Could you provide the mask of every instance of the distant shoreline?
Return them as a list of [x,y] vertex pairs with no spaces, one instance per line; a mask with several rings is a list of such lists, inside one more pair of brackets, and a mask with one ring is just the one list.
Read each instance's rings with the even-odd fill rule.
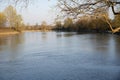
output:
[[2,31],[0,32],[0,36],[13,35],[26,32],[48,32],[52,30],[24,30],[20,32],[16,31]]
[[[4,31],[0,31],[0,36],[5,36],[14,35],[26,32],[47,32],[52,31],[56,31],[58,30],[24,30],[20,32],[16,31],[8,31],[10,30],[6,31],[2,30]],[[110,32],[100,32],[88,31],[90,32],[85,31],[81,31],[77,33],[112,33]],[[115,33],[119,35],[120,35],[120,33]],[[69,31],[65,31],[66,32],[71,32]],[[62,31],[62,30],[61,29],[61,31]],[[60,31],[58,31],[58,32],[59,32]],[[63,31],[63,32],[64,32],[64,31]]]
[[52,30],[50,30],[24,30],[21,32],[48,32]]
[[6,35],[10,35],[19,34],[19,32],[15,31],[13,32],[0,32],[0,36],[3,35],[1,36]]

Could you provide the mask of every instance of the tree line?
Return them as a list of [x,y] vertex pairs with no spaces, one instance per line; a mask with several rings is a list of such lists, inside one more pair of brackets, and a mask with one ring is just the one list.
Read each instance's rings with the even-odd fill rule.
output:
[[16,8],[11,5],[10,5],[4,9],[3,12],[0,12],[0,29],[5,30],[3,29],[7,29],[9,30],[7,31],[12,30],[20,32],[24,30],[43,30],[43,31],[47,30],[51,30],[52,29],[51,25],[48,25],[46,21],[44,21],[40,24],[42,25],[35,24],[37,25],[31,25],[27,24],[29,25],[24,24],[24,22],[21,15],[17,13],[17,10],[15,9]]
[[[60,31],[71,31],[86,32],[109,32],[110,30],[109,24],[107,23],[103,15],[101,14],[100,14],[96,16],[92,15],[86,15],[79,17],[79,19],[75,21],[73,19],[68,17],[69,18],[66,18],[63,22],[61,21],[60,20],[55,22],[55,26],[54,29]],[[116,15],[114,19],[110,19],[108,15],[107,14],[107,18],[110,22],[113,28],[114,30],[114,28],[118,28],[120,25],[120,15]]]
[[24,24],[23,21],[22,16],[19,14],[18,14],[16,10],[13,6],[9,5],[9,6],[5,8],[3,12],[0,12],[0,28],[7,28],[15,30],[20,32],[21,31]]
[[[68,17],[63,20],[55,20],[55,21],[54,25],[48,25],[44,20],[41,25],[35,24],[37,25],[25,25],[24,23],[21,15],[17,13],[16,9],[11,5],[10,5],[4,9],[3,12],[0,12],[0,29],[4,28],[8,28],[13,30],[21,32],[23,30],[44,30],[42,31],[49,30],[66,31],[70,31],[87,32],[106,32],[110,31],[110,29],[109,25],[106,21],[106,20],[110,22],[110,24],[112,24],[113,29],[118,28],[120,25],[120,15],[115,15],[115,18],[111,20],[112,19],[109,19],[108,13],[105,11],[104,11],[100,13],[95,13],[91,15],[92,14],[85,14],[81,16],[77,15],[78,16],[80,17],[74,18],[77,20],[75,20],[74,21],[73,16],[75,17],[75,15],[72,16],[72,19],[71,16],[65,16]],[[83,5],[81,3],[81,8],[82,6],[86,6],[89,5],[89,7],[92,3],[90,4],[91,3],[87,4],[87,3]],[[107,16],[106,17],[106,19],[105,18],[103,15]],[[73,8],[72,8],[70,9],[75,9]],[[95,10],[100,10],[98,9],[97,9]],[[115,14],[120,14],[118,13],[117,13]],[[67,2],[66,4],[68,5]],[[60,8],[60,3],[59,6]],[[72,12],[74,13],[73,10]],[[92,2],[94,3],[96,2]],[[98,3],[100,3],[99,1]],[[66,7],[65,5],[64,7]],[[61,1],[60,2],[61,4]],[[101,11],[101,8],[100,9]]]
[[[98,19],[91,18],[91,22],[94,22],[96,23],[91,25],[90,21],[84,19],[79,21],[82,24],[80,25],[84,25],[81,27],[85,26],[90,23],[90,26],[89,24],[90,28],[89,26],[90,30],[93,25],[94,29],[95,27],[94,28],[95,24],[97,24],[99,24],[98,21],[100,21],[101,24],[102,21],[102,24],[99,25],[105,26],[106,25],[106,27],[103,28],[106,28],[107,26],[107,25],[109,26],[113,34],[114,33],[120,31],[120,25],[119,27],[115,25],[112,24],[115,24],[115,22],[117,18],[116,17],[119,17],[120,13],[119,8],[120,10],[120,0],[56,0],[58,1],[57,6],[60,11],[63,15],[72,17],[77,18],[82,15],[83,17],[87,15],[93,16],[95,17]],[[111,10],[111,11],[115,17],[116,19],[112,20],[112,21],[107,17],[109,16],[105,14],[107,13],[108,15],[110,8]],[[104,18],[104,20],[101,19],[103,18],[97,18],[100,15],[102,14],[102,16],[100,16]],[[86,21],[87,23],[88,24],[83,24],[82,21]],[[105,20],[105,24],[106,23],[108,24],[103,25],[102,25],[104,22]],[[99,27],[100,28],[98,25],[96,25],[96,29]],[[115,28],[115,26],[117,27],[119,28]],[[116,23],[117,24],[120,24],[118,23],[120,22]],[[88,30],[87,28],[86,30]]]

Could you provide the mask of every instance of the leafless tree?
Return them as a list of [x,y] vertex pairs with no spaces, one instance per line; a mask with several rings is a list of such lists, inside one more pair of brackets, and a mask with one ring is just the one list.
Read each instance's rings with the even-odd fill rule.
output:
[[29,3],[31,0],[0,0],[0,8],[2,4],[3,5],[7,5],[14,4],[16,7],[18,5],[22,7],[27,7]]
[[109,7],[110,8],[111,6],[112,10],[112,13],[113,11],[114,15],[120,14],[120,12],[116,12],[115,10],[116,6],[120,4],[120,0],[58,0],[58,4],[57,5],[61,10],[62,11],[66,13],[68,14],[66,15],[72,15],[76,16],[74,15],[85,14],[90,14],[103,13],[107,11]]
[[[87,14],[91,15],[106,14],[108,11],[110,7],[114,15],[120,15],[120,11],[119,13],[118,8],[120,8],[120,0],[58,0],[57,6],[58,6],[62,13],[63,11],[68,16],[79,17],[77,16]],[[120,30],[119,28],[114,30],[112,27],[112,25],[111,25],[109,20],[108,19],[106,15],[103,15],[107,23],[109,24],[110,28],[112,31],[114,33]]]

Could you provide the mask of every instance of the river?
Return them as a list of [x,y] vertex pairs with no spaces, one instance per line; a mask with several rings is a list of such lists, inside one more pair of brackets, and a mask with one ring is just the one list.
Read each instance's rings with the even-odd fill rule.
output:
[[73,32],[26,32],[20,34],[8,36],[4,36],[0,37],[0,80],[120,80],[120,36],[115,35],[111,34],[80,34]]

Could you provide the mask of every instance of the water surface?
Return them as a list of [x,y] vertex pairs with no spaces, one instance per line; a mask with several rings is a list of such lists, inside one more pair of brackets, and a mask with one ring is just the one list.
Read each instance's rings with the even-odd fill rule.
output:
[[74,32],[27,32],[25,33],[4,37],[0,37],[0,80],[120,80],[120,36],[109,34],[78,34]]

